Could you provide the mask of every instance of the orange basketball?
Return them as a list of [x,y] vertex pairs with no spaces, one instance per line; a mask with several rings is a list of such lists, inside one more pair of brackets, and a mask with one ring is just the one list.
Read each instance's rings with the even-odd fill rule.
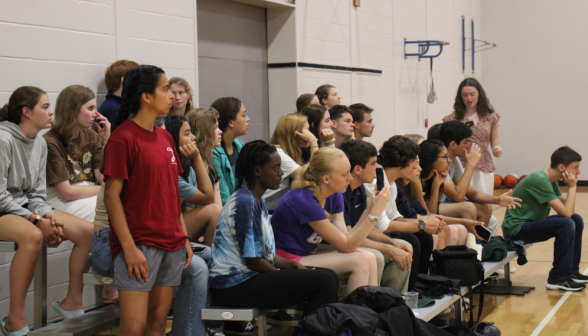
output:
[[505,176],[504,181],[504,185],[508,188],[514,188],[518,184],[518,180],[517,176],[513,174],[508,174],[510,175]]
[[503,178],[499,175],[494,175],[494,189],[497,189],[501,187],[502,186]]

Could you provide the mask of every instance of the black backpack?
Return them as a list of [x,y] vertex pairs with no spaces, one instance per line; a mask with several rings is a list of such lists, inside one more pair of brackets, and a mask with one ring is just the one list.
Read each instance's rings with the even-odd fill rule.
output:
[[350,332],[354,336],[389,336],[381,330],[377,329],[379,318],[378,314],[369,308],[359,306],[340,303],[333,303],[324,305],[302,319],[298,326],[304,333],[298,333],[298,335],[335,336]]

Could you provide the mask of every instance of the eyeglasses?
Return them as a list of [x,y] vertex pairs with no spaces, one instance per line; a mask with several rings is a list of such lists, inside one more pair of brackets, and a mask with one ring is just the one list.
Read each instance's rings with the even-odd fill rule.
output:
[[449,159],[449,154],[447,154],[443,156],[438,156],[438,158],[446,159],[447,162],[451,161]]

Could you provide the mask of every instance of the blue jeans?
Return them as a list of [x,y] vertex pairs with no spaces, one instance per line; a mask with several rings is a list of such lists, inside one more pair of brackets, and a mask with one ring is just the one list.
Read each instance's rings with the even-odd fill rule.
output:
[[[212,261],[211,249],[208,246],[202,254],[195,254],[189,267],[182,271],[181,282],[177,289],[171,335],[202,336],[206,335],[204,324],[201,318],[201,309],[206,308],[209,303],[208,278],[209,274],[207,264]],[[114,269],[114,264],[112,260],[108,237],[110,230],[109,228],[104,228],[93,233],[90,263],[96,272],[104,276],[112,276]],[[200,246],[205,247],[205,245],[196,244]]]
[[570,279],[573,273],[579,273],[579,266],[581,257],[582,243],[582,236],[584,225],[582,217],[578,214],[574,214],[571,219],[557,215],[549,217],[543,220],[536,221],[523,224],[520,231],[510,239],[515,240],[523,240],[525,244],[543,242],[555,237],[554,248],[554,256],[553,267],[550,271],[548,281],[552,283]]

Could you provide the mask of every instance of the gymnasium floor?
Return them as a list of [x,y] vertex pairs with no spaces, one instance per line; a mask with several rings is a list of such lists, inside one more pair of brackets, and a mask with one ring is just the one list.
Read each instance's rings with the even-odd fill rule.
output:
[[[513,266],[517,268],[516,272],[511,274],[512,285],[533,286],[537,288],[523,297],[515,296],[502,296],[486,295],[482,320],[487,321],[493,321],[501,331],[503,335],[539,335],[548,336],[563,335],[570,336],[588,335],[588,325],[584,322],[588,317],[588,291],[572,293],[567,292],[547,290],[545,285],[553,258],[553,239],[547,242],[535,244],[527,250],[528,263],[523,266],[516,265],[516,258]],[[588,220],[588,187],[580,187],[576,200],[576,212]],[[588,269],[588,236],[585,232],[583,236],[583,250],[580,271],[587,275]],[[501,224],[506,210],[500,207],[493,212]],[[497,189],[494,194],[500,194]],[[500,189],[501,193],[507,189]],[[477,295],[474,302],[478,302]],[[564,195],[566,190],[562,188]],[[583,311],[585,305],[587,310]]]
[[[516,296],[502,296],[486,295],[482,320],[494,322],[505,336],[515,335],[550,336],[575,336],[588,335],[588,326],[585,322],[588,317],[588,291],[573,293],[547,290],[545,285],[553,258],[553,239],[547,242],[535,244],[527,250],[528,263],[523,266],[516,265],[516,260],[512,263],[517,269],[515,273],[511,274],[512,285],[529,286],[536,286],[535,290],[522,297]],[[576,201],[576,211],[588,221],[588,187],[580,187]],[[588,247],[583,250],[582,262],[580,266],[580,271],[587,275],[588,269]],[[493,212],[501,224],[505,213],[505,208],[499,208]],[[116,335],[116,330],[113,330],[99,335]],[[588,234],[584,234],[583,241],[585,247],[588,242]],[[506,191],[506,189],[495,190],[496,195]],[[171,321],[168,321],[168,332],[171,328]],[[476,295],[474,301],[477,305],[478,299]],[[562,192],[566,192],[566,188],[562,188]]]

